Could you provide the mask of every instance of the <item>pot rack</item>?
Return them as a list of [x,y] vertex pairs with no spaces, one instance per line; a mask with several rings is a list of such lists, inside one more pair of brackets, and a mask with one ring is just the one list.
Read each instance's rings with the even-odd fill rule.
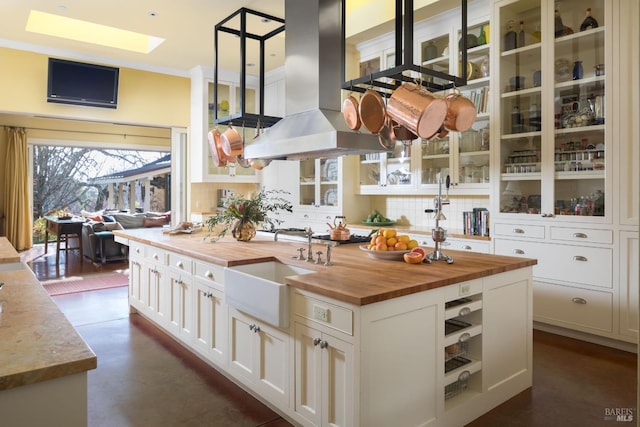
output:
[[[414,21],[414,0],[395,0],[395,59],[402,58],[402,64],[388,69],[350,80],[346,81],[346,60],[342,64],[341,76],[342,82],[341,89],[363,93],[368,90],[374,90],[384,97],[390,97],[393,91],[404,82],[414,82],[420,84],[431,92],[437,92],[456,87],[465,86],[467,82],[467,0],[461,0],[461,37],[460,46],[462,67],[461,72],[462,77],[452,75],[418,65],[414,63],[413,47],[414,39],[413,29]],[[345,4],[347,0],[342,1],[342,57],[346,58],[346,8]]]
[[[241,8],[215,25],[214,42],[215,57],[214,62],[214,105],[218,105],[219,32],[231,34],[237,37],[239,42],[240,62],[240,112],[222,117],[218,117],[218,108],[214,109],[214,123],[243,126],[251,128],[269,128],[279,121],[282,117],[266,116],[264,112],[265,57],[265,42],[285,30],[285,20],[271,15],[246,8]],[[257,40],[259,44],[259,114],[248,113],[246,100],[247,56],[246,47],[247,39]],[[247,15],[254,15],[262,19],[282,24],[271,31],[262,35],[247,32]],[[228,25],[238,14],[240,18],[239,28],[234,28]]]

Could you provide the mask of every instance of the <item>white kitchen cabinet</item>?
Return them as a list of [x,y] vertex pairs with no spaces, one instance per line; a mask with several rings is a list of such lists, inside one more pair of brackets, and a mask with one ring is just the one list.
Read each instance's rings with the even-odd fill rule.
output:
[[146,260],[143,264],[144,275],[142,296],[145,298],[145,305],[144,310],[150,318],[154,319],[161,325],[165,324],[167,320],[166,313],[168,303],[166,290],[167,284],[167,269],[162,263]]
[[145,299],[142,293],[145,278],[144,276],[145,268],[143,268],[144,258],[144,245],[137,242],[131,242],[129,250],[129,305],[138,310],[143,310],[145,305],[144,303]]
[[[349,308],[324,299],[293,291],[294,345],[295,413],[303,418],[309,426],[354,426],[353,408],[354,404],[354,367],[353,324],[353,310]],[[327,314],[322,319],[318,319],[318,311]]]
[[640,249],[638,232],[624,231],[620,233],[620,257],[619,255],[620,273],[619,283],[620,289],[619,299],[620,307],[620,334],[633,342],[637,342],[638,338],[640,277],[639,272]]
[[295,412],[307,420],[310,426],[348,426],[353,425],[352,411],[353,401],[353,345],[340,339],[335,336],[307,326],[302,323],[294,322],[295,361],[294,365],[295,387]]
[[282,408],[288,407],[291,390],[290,383],[290,339],[288,331],[281,330],[244,314],[233,307],[229,307],[229,372],[250,387],[262,397]]
[[224,301],[224,288],[220,281],[223,276],[223,267],[201,262],[194,261],[194,317],[193,346],[201,355],[219,365],[225,366],[227,359],[228,331],[228,309]]
[[191,274],[174,268],[168,268],[168,274],[167,301],[168,305],[167,314],[167,330],[180,340],[186,343],[190,343],[193,337],[194,325],[194,296],[195,288]]
[[368,201],[357,195],[358,191],[357,182],[357,171],[359,156],[343,156],[336,158],[328,158],[304,160],[299,160],[298,191],[297,207],[295,204],[293,218],[297,222],[294,227],[311,227],[315,232],[328,233],[327,222],[332,224],[336,216],[346,216],[348,222],[354,222],[365,218],[370,210]]
[[416,161],[416,155],[412,154],[419,146],[418,140],[405,142],[397,141],[394,148],[390,151],[384,152],[372,153],[360,156],[359,173],[359,190],[360,194],[409,194],[413,193],[417,190]]
[[[613,66],[613,33],[618,30],[614,22],[613,2],[570,0],[558,5],[561,29],[555,34],[554,0],[522,0],[495,2],[493,26],[501,29],[501,37],[497,38],[493,64],[492,85],[500,93],[495,98],[495,118],[491,130],[499,173],[492,202],[496,217],[528,216],[540,219],[553,218],[556,222],[611,223],[613,216],[611,210],[614,147],[609,142],[618,119],[612,114],[614,85],[618,84],[608,72]],[[591,8],[600,26],[579,31],[587,7]],[[519,27],[516,23],[523,21],[523,41],[518,40]],[[510,33],[517,42],[511,42],[505,32],[508,25]],[[539,28],[541,32],[534,34],[534,28]]]

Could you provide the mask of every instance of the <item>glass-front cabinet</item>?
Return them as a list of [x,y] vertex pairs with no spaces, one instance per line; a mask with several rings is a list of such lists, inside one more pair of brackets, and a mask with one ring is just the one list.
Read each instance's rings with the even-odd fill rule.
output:
[[340,189],[339,185],[340,167],[338,158],[322,158],[320,159],[309,159],[300,161],[299,203],[301,206],[320,207],[338,207],[340,203],[339,194]]
[[606,165],[609,149],[607,143],[609,132],[605,125],[606,64],[610,48],[606,30],[612,6],[604,0],[565,0],[558,2],[547,0],[522,0],[496,2],[496,23],[499,49],[494,63],[498,66],[498,72],[494,73],[492,85],[500,92],[495,101],[499,112],[492,128],[496,135],[499,170],[499,212],[503,214],[525,214],[545,217],[571,216],[572,221],[579,217],[605,217],[605,193],[610,181]]
[[385,152],[378,152],[366,154],[360,156],[360,169],[359,173],[360,185],[360,194],[384,194],[389,193],[400,194],[416,190],[415,163],[414,157],[412,153],[419,144],[418,140],[412,141],[397,141],[393,150]]

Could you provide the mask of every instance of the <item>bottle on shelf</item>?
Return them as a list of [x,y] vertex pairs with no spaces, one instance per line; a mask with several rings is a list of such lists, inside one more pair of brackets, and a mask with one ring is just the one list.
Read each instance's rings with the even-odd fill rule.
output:
[[541,118],[540,111],[537,105],[538,104],[533,104],[530,106],[529,113],[529,123],[530,131],[540,131],[541,129]]
[[540,23],[537,23],[534,31],[532,34],[532,39],[534,43],[542,42],[541,41],[542,35],[541,31],[541,27]]
[[520,22],[520,26],[518,36],[518,47],[524,47],[525,45],[525,38],[524,25],[524,21],[521,20]]
[[578,60],[574,62],[573,73],[573,80],[578,80],[583,78],[583,70],[582,61]]
[[507,31],[504,37],[504,51],[515,49],[517,46],[517,35],[515,31],[515,21],[511,20],[507,22]]
[[584,31],[589,29],[593,29],[598,27],[598,22],[591,15],[591,8],[586,8],[585,18],[580,27],[580,31]]
[[485,29],[483,25],[480,30],[480,33],[477,39],[477,42],[478,46],[485,45],[487,42],[486,38]]

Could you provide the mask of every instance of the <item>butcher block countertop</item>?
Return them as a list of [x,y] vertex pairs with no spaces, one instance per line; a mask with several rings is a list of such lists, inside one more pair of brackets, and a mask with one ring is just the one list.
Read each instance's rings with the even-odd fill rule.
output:
[[[280,241],[274,242],[272,236],[257,236],[249,242],[238,242],[228,237],[213,243],[207,236],[206,230],[190,234],[164,234],[157,228],[113,230],[119,241],[126,239],[150,245],[214,264],[228,266],[275,260],[288,264],[296,265],[318,271],[314,273],[287,277],[287,285],[356,305],[365,305],[419,292],[535,265],[537,261],[533,259],[492,255],[450,250],[443,251],[454,258],[454,264],[439,261],[429,264],[408,264],[401,260],[392,261],[372,259],[355,244],[340,245],[332,248],[331,261],[333,265],[327,266],[293,259],[297,248],[304,247],[306,252],[307,242]],[[323,261],[326,257],[326,246],[313,244],[314,254],[321,249]]]
[[[27,268],[10,270],[0,269],[0,307],[0,391],[75,374],[97,368],[97,357],[59,309],[31,271]],[[20,262],[19,256],[7,240],[3,239],[0,243],[0,267],[6,266],[11,262]]]

